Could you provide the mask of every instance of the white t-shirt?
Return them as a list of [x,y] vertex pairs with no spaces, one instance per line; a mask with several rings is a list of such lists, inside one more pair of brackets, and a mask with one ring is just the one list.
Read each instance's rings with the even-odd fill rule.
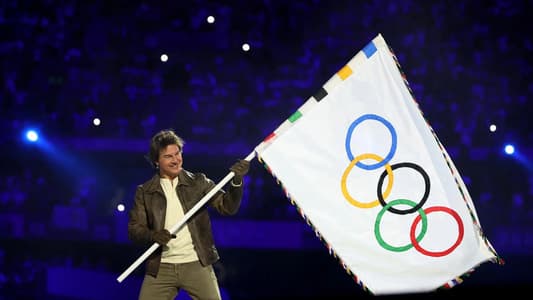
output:
[[[194,249],[190,232],[186,223],[178,231],[176,234],[176,238],[171,239],[163,248],[161,261],[167,263],[185,263],[199,260],[199,259]],[[172,180],[167,178],[161,178],[160,183],[164,192],[167,201],[167,205],[164,228],[170,231],[171,228],[183,219],[184,213],[175,188],[178,183],[178,177]]]

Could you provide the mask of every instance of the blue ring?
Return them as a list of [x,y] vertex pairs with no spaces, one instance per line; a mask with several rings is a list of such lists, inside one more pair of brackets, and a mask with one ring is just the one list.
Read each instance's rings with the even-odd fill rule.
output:
[[347,135],[346,137],[345,146],[349,161],[353,161],[354,157],[351,151],[351,137],[356,126],[366,120],[375,120],[380,122],[385,125],[390,132],[392,140],[391,144],[391,148],[389,152],[385,158],[380,162],[373,164],[365,164],[360,161],[356,163],[357,167],[367,170],[373,170],[382,167],[390,161],[394,155],[397,147],[397,136],[394,128],[391,123],[382,117],[374,114],[365,114],[358,118],[352,123],[348,129]]

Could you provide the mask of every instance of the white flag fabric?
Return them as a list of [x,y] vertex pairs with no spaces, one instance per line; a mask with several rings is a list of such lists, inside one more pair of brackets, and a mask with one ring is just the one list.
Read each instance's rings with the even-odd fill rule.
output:
[[360,51],[313,96],[309,99],[255,149],[259,159],[280,184],[288,197],[330,251],[364,289],[376,295],[427,292],[456,285],[467,274],[486,261],[501,262],[495,250],[483,234],[473,202],[461,177],[445,149],[423,116],[392,52],[381,35],[377,35],[364,49]]

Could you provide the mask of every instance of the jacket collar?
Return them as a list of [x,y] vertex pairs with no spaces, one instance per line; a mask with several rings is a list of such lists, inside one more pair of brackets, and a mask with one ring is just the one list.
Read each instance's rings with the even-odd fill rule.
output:
[[[152,178],[143,184],[145,187],[147,192],[152,193],[156,192],[160,192],[163,193],[162,186],[161,188],[160,181],[161,177],[159,173],[157,172]],[[178,187],[179,185],[183,185],[187,186],[192,184],[193,178],[192,179],[193,174],[190,172],[186,170],[183,169],[179,172],[178,177]]]

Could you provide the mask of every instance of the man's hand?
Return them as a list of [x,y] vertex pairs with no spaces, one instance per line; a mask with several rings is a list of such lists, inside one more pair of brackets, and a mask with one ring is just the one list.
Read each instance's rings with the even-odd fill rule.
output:
[[172,235],[168,230],[164,229],[162,229],[162,230],[154,232],[152,235],[152,241],[157,243],[161,245],[161,246],[165,245],[169,242],[171,238],[175,238],[176,236],[177,235]]
[[235,174],[233,178],[232,183],[237,186],[242,184],[243,177],[247,174],[249,170],[250,162],[246,160],[242,159],[239,159],[235,164],[230,167],[230,171],[234,172]]

